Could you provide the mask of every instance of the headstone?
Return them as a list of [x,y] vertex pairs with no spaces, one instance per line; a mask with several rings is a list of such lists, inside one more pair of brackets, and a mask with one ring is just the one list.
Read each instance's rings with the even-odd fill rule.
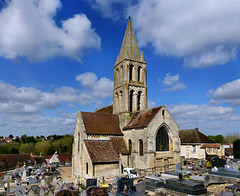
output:
[[180,163],[176,164],[176,170],[182,170],[182,165],[183,164]]
[[30,188],[27,194],[27,196],[35,196],[35,193],[33,189],[31,188]]
[[24,186],[20,185],[16,185],[18,186],[15,186],[15,195],[17,196],[24,195],[25,194],[24,190]]
[[44,187],[40,187],[39,196],[45,196],[45,188]]
[[46,185],[45,178],[44,178],[42,179],[41,180],[40,186],[42,187],[45,187]]
[[120,178],[119,178],[117,182],[118,186],[118,193],[129,193],[133,191],[133,179],[129,178],[122,177]]
[[86,179],[86,188],[94,186],[97,186],[97,179]]
[[29,182],[30,186],[32,184],[36,184],[37,183],[37,179],[35,178],[30,178]]
[[54,176],[52,182],[50,183],[54,186],[55,186],[57,182],[57,178],[58,177]]
[[57,183],[55,187],[54,186],[54,191],[55,193],[61,190],[62,188],[62,186]]
[[62,189],[68,189],[68,186],[65,182],[62,186]]
[[96,187],[90,187],[86,189],[86,196],[106,196],[107,194],[107,187],[98,187],[94,186]]
[[61,187],[62,187],[63,183],[62,179],[58,179],[60,180],[57,180],[57,184]]
[[53,192],[50,188],[50,191],[49,189],[46,195],[49,196],[54,196],[54,190]]
[[145,193],[145,188],[146,186],[145,181],[140,181],[142,182],[138,182],[136,185],[135,183],[136,191],[137,192]]
[[52,177],[51,176],[47,176],[46,179],[46,184],[47,186],[51,184],[52,180]]
[[213,169],[215,167],[220,168],[224,168],[226,164],[226,160],[222,159],[221,159],[218,157],[212,157],[211,160],[211,165]]

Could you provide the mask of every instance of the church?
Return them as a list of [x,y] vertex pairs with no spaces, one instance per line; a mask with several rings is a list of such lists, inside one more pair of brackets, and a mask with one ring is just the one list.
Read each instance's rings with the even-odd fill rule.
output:
[[78,111],[75,125],[72,158],[72,174],[76,182],[82,183],[88,178],[96,178],[100,179],[103,176],[121,176],[123,168],[129,167],[138,170],[148,170],[160,168],[167,164],[175,164],[180,162],[180,149],[179,128],[167,109],[164,105],[158,107],[147,109],[147,93],[146,64],[143,53],[140,54],[133,29],[130,17],[129,19],[120,51],[114,66],[113,104],[92,112],[88,112]]

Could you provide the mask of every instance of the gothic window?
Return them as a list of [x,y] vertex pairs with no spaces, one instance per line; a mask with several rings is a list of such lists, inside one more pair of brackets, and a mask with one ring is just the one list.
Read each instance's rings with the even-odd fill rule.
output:
[[129,73],[129,81],[132,81],[133,79],[133,67],[134,67],[131,63]]
[[80,149],[79,150],[80,146],[80,133],[78,133],[78,144],[77,142],[78,148],[78,153]]
[[132,149],[132,142],[129,138],[128,143],[128,147],[130,155],[131,155]]
[[165,110],[162,110],[162,116],[165,116]]
[[139,111],[141,107],[141,93],[143,92],[139,91],[137,97],[137,111]]
[[88,174],[88,163],[86,163],[86,174]]
[[139,78],[137,78],[138,80],[136,81],[140,82],[141,80],[142,67],[139,66],[138,69],[138,73],[137,77]]
[[129,107],[129,111],[132,112],[133,112],[133,98],[134,90],[131,90],[130,93],[130,98],[129,96],[130,101],[129,99],[130,102],[129,105],[130,103]]
[[156,151],[169,151],[169,138],[168,133],[165,126],[162,126],[158,131],[156,138]]
[[116,94],[116,96],[115,97],[116,99],[115,104],[116,102],[115,106],[116,104],[116,110],[118,113],[119,109],[119,97],[117,91]]
[[116,83],[119,84],[119,70],[117,68],[116,73]]
[[192,152],[196,152],[196,145],[192,145]]
[[139,139],[139,155],[142,156],[143,156],[143,140],[141,139]]

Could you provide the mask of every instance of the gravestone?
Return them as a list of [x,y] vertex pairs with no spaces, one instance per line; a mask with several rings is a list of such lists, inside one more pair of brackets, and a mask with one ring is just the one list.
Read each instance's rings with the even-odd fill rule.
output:
[[54,176],[52,182],[50,183],[54,186],[55,186],[57,182],[57,178],[58,177]]
[[86,179],[86,188],[94,186],[97,186],[97,179]]
[[54,191],[52,191],[51,189],[47,191],[49,192],[46,193],[47,196],[54,196]]
[[182,165],[183,164],[180,163],[176,164],[176,170],[182,170]]
[[68,186],[65,182],[62,186],[62,189],[68,189]]
[[25,195],[24,188],[25,187],[21,185],[17,185],[16,187],[15,185],[15,194],[16,196]]
[[39,196],[45,196],[45,188],[44,187],[40,187]]
[[27,194],[27,196],[35,196],[35,193],[33,189],[31,188],[30,188]]
[[55,193],[61,190],[62,188],[62,186],[57,183],[54,188],[54,191]]
[[43,179],[41,179],[40,187],[41,185],[41,187],[45,187],[46,186],[46,182],[44,177]]
[[123,190],[127,188],[129,193],[132,192],[133,192],[134,188],[133,187],[133,179],[129,178],[122,177],[120,178],[119,178],[117,182],[118,188],[118,193],[122,193],[125,191]]
[[61,187],[62,187],[63,183],[62,179],[60,178],[61,179],[57,180],[57,184]]
[[145,193],[146,184],[145,181],[141,181],[140,183],[139,181],[136,185],[135,183],[136,191],[137,192]]
[[47,176],[46,179],[46,185],[49,186],[50,185],[52,181],[52,177],[51,176]]
[[98,187],[94,186],[96,187],[90,187],[86,189],[86,196],[106,196],[107,194],[107,187]]
[[226,160],[222,159],[221,159],[218,157],[212,157],[211,160],[211,164],[213,169],[215,167],[220,168],[224,168],[226,164]]
[[30,178],[29,182],[30,186],[32,184],[36,184],[37,183],[37,179],[35,178]]

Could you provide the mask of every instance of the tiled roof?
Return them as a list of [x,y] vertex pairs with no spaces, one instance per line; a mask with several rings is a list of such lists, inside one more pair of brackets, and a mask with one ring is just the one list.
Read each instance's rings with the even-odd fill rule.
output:
[[118,155],[113,146],[109,140],[86,140],[88,141],[84,141],[86,147],[90,157],[93,164],[96,163],[114,163],[119,161]]
[[128,154],[129,154],[129,152],[126,146],[124,139],[122,138],[111,137],[110,140],[111,143],[118,154],[120,154],[120,153],[125,155]]
[[109,106],[104,107],[94,111],[94,113],[102,113],[109,114],[113,114],[113,105],[109,105]]
[[83,121],[85,126],[86,132],[86,134],[91,135],[109,135],[122,136],[123,134],[119,126],[119,117],[118,115],[108,114],[95,113],[85,112],[81,112]]
[[15,168],[15,166],[19,163],[23,164],[24,163],[29,164],[29,163],[33,165],[35,162],[34,158],[29,155],[31,154],[1,154],[0,157],[0,169],[8,169]]
[[229,155],[233,155],[233,148],[225,148],[225,152],[227,156],[228,155],[229,157]]
[[161,108],[163,106],[159,106],[159,107],[152,108],[147,110],[136,112],[132,117],[130,121],[123,129],[124,130],[138,128],[146,127],[151,121],[153,118]]
[[72,155],[69,153],[60,153],[62,154],[58,154],[57,156],[60,162],[66,163],[66,161],[72,161]]
[[217,143],[203,143],[205,144],[201,144],[200,148],[220,148],[221,146],[221,144]]
[[194,128],[196,129],[183,130],[179,130],[179,135],[181,142],[181,144],[186,143],[216,143],[216,142],[205,135],[198,130],[198,128]]

